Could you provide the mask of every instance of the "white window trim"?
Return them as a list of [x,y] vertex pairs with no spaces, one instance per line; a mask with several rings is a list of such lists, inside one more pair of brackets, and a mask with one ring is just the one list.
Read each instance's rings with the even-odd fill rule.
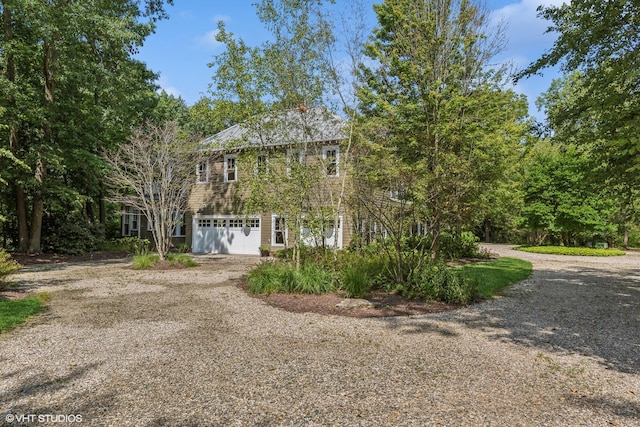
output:
[[298,150],[294,149],[288,149],[286,155],[286,168],[287,176],[290,176],[291,170],[291,165],[293,161],[294,154],[297,152],[298,156],[297,163],[300,165],[304,163],[304,153],[302,149]]
[[[200,162],[196,165],[196,183],[199,184],[208,183],[209,181],[209,159],[207,159]],[[205,165],[204,175],[205,175],[203,180],[202,178],[202,174],[199,166],[203,164]]]
[[255,163],[254,168],[254,176],[257,178],[259,174],[259,158],[262,157],[264,158],[265,164],[264,176],[261,177],[264,178],[268,177],[269,173],[269,156],[265,153],[262,152],[257,154]]
[[281,243],[276,243],[276,218],[284,218],[279,215],[272,215],[271,219],[271,246],[281,247],[285,247],[288,240],[288,226],[285,218],[284,225],[284,243],[280,244]]
[[[238,170],[237,159],[235,155],[228,154],[230,155],[224,155],[224,181],[225,183],[232,182],[237,182],[238,180]],[[228,160],[233,158],[234,162],[234,180],[228,180]]]
[[322,155],[323,161],[327,161],[327,152],[333,150],[337,151],[336,152],[336,170],[334,175],[329,175],[325,172],[327,172],[327,165],[328,164],[324,163],[324,173],[326,177],[339,177],[340,153],[340,147],[337,145],[332,145],[330,146],[324,146],[322,149]]

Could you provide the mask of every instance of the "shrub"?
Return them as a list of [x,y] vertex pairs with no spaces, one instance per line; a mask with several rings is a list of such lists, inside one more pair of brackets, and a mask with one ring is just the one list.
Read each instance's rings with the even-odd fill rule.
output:
[[621,256],[626,254],[624,251],[616,249],[602,249],[583,247],[548,246],[522,246],[514,248],[514,249],[527,252],[543,254],[564,255],[585,256]]
[[289,263],[277,262],[266,262],[253,269],[249,274],[247,278],[249,286],[249,292],[267,294],[274,292],[323,294],[334,290],[333,283],[333,279],[331,273],[318,266],[309,264],[304,266],[299,270]]
[[473,302],[477,299],[477,284],[472,280],[468,280],[463,277],[460,271],[443,264],[433,264],[427,263],[416,269],[408,280],[406,284],[402,285],[397,288],[403,296],[410,299],[415,298],[425,300],[435,300],[453,304],[469,304]]
[[74,255],[79,255],[96,250],[101,242],[104,241],[104,227],[98,224],[93,224],[80,214],[74,213],[70,215],[65,215],[61,213],[51,215],[47,216],[43,222],[42,249],[46,252],[50,252]]
[[181,243],[177,248],[178,253],[180,253],[182,254],[191,252],[191,246],[187,243]]
[[440,249],[440,257],[447,259],[458,259],[464,257],[477,257],[479,250],[478,243],[480,239],[471,232],[466,231],[459,234],[445,232],[441,234]]
[[185,267],[194,267],[198,266],[197,262],[195,261],[187,255],[183,253],[178,254],[168,253],[166,259],[171,266],[177,266],[179,265]]
[[150,243],[149,239],[144,239],[137,237],[121,237],[123,238],[113,239],[108,242],[101,249],[116,252],[125,252],[132,255],[144,255],[148,254]]
[[134,256],[132,268],[135,270],[142,270],[151,268],[159,262],[160,258],[157,254],[148,254],[144,255],[138,255]]
[[372,288],[372,280],[366,268],[366,264],[362,263],[363,264],[357,264],[346,266],[340,271],[340,286],[345,292],[347,298],[362,298]]
[[5,249],[0,249],[0,287],[6,276],[20,269],[21,265],[10,257],[12,256],[3,250]]

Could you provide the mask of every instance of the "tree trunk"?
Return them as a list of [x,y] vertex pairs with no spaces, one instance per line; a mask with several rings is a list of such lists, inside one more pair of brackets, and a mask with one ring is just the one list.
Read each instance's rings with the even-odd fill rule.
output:
[[37,184],[37,188],[34,193],[33,198],[33,202],[31,216],[29,247],[28,252],[31,253],[41,253],[41,247],[42,221],[43,219],[44,205],[42,189],[45,172],[42,159],[38,159],[35,174],[35,179]]
[[623,247],[624,249],[628,249],[629,237],[629,228],[627,224],[624,225],[623,240]]
[[488,219],[485,219],[484,224],[484,241],[487,243],[491,243],[491,225]]
[[21,185],[17,184],[16,187],[16,211],[18,223],[18,238],[17,251],[24,254],[28,253],[29,245],[29,234],[27,214],[25,194]]

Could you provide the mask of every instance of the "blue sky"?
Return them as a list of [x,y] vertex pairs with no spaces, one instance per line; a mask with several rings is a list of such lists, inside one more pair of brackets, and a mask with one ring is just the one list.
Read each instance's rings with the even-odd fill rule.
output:
[[[167,6],[170,19],[159,22],[155,33],[148,37],[136,58],[146,63],[149,68],[160,75],[158,85],[169,93],[183,98],[189,106],[207,93],[213,72],[207,65],[215,55],[222,52],[223,46],[214,40],[218,21],[224,20],[229,31],[242,38],[249,46],[257,46],[269,36],[255,15],[254,0],[176,0],[174,6]],[[556,36],[544,33],[549,24],[538,18],[536,10],[539,5],[560,5],[564,0],[485,0],[485,4],[491,12],[491,20],[504,20],[507,25],[508,48],[495,60],[511,60],[518,69],[523,68],[552,46]],[[514,89],[518,92],[527,95],[530,106],[529,113],[542,119],[542,114],[538,113],[534,105],[535,99],[548,88],[551,80],[558,75],[552,70],[547,70],[542,77],[533,77],[519,82]],[[371,26],[375,25],[375,14],[371,12]],[[336,7],[341,7],[342,0],[336,0]]]

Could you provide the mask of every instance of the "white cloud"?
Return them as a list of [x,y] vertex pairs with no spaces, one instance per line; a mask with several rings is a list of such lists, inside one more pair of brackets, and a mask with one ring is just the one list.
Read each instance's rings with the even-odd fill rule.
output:
[[[530,56],[530,60],[537,58],[539,54],[551,47],[556,38],[555,34],[546,32],[550,24],[548,21],[538,17],[537,7],[542,6],[561,5],[565,0],[521,0],[520,2],[514,3],[497,10],[491,14],[491,20],[495,23],[502,21],[507,24],[506,35],[508,42],[507,50],[512,51],[518,51],[520,55]],[[533,54],[528,55],[529,51]]]
[[180,97],[181,95],[180,91],[175,87],[169,84],[169,80],[165,77],[161,77],[155,82],[161,87],[158,89],[158,93],[161,93],[163,90],[169,94],[175,97]]
[[221,43],[216,40],[216,37],[219,31],[217,29],[208,32],[203,36],[198,39],[198,45],[206,47],[212,49],[216,49],[217,47],[221,45]]

